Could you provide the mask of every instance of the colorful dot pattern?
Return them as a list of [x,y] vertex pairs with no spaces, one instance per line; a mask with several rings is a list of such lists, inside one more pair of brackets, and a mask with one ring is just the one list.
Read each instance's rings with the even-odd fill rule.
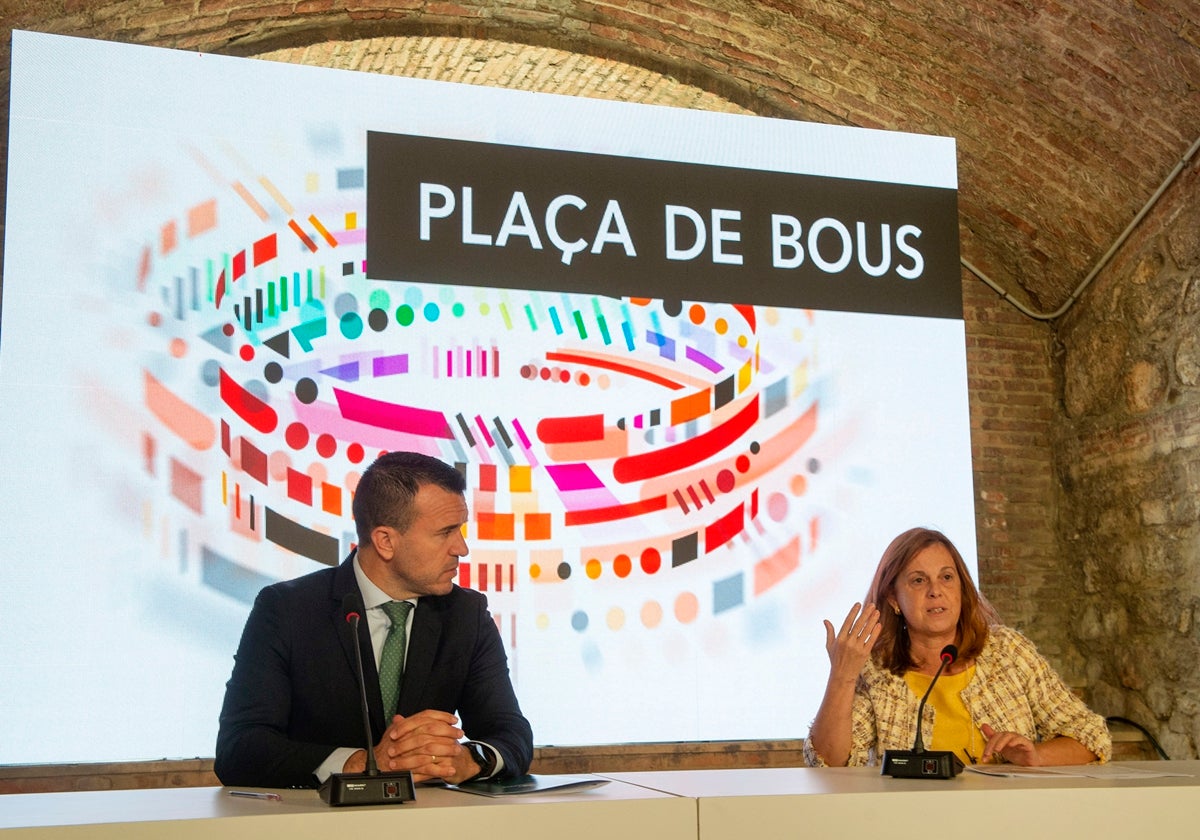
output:
[[[172,232],[143,253],[138,281],[146,291],[146,328],[156,331],[176,368],[198,367],[190,390],[176,376],[148,388],[147,405],[163,425],[146,429],[148,473],[169,475],[171,496],[205,517],[221,507],[230,538],[202,549],[228,566],[249,564],[269,578],[293,574],[297,557],[321,564],[337,563],[354,542],[349,513],[358,475],[375,456],[390,449],[414,448],[455,464],[469,477],[471,554],[460,566],[459,583],[489,592],[508,647],[515,649],[523,615],[535,632],[621,633],[717,618],[766,593],[799,569],[802,557],[817,548],[822,513],[805,502],[821,479],[818,461],[797,459],[816,429],[821,403],[813,381],[815,340],[805,318],[756,307],[372,281],[364,261],[364,182],[344,169],[305,173],[306,195],[322,212],[278,214],[289,185],[240,184],[185,211],[205,225],[164,224]],[[232,208],[249,209],[269,229],[228,250],[207,250]],[[173,441],[201,441],[224,458],[218,467],[189,449]],[[225,582],[226,593],[248,601],[252,590]],[[565,610],[557,593],[570,590],[578,606]],[[516,597],[525,586],[534,587],[531,602]],[[647,581],[656,581],[653,599],[642,591]]]

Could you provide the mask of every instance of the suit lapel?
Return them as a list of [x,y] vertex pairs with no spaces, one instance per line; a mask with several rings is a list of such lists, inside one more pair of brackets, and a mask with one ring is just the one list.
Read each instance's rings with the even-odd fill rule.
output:
[[[342,601],[345,595],[352,592],[361,597],[352,566],[353,554],[337,568],[331,593],[333,600],[331,617],[350,671],[354,675],[353,686],[355,697],[359,696],[356,655],[353,646],[351,629],[345,618]],[[379,679],[371,643],[367,619],[365,614],[360,617],[357,640],[361,654],[369,714],[373,739],[377,744],[385,729]]]
[[430,678],[443,627],[443,605],[440,598],[432,595],[420,598],[414,613],[398,706],[400,715],[411,715],[423,709],[422,700],[424,689]]

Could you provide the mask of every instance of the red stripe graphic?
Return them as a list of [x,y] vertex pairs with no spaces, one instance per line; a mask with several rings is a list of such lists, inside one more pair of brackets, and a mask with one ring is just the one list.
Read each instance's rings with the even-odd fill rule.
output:
[[571,511],[565,513],[565,522],[567,526],[592,524],[633,517],[667,509],[667,498],[665,494],[655,497],[626,504],[606,507]]
[[272,408],[236,383],[224,370],[219,369],[219,388],[221,399],[240,417],[258,431],[266,434],[274,431],[278,423],[277,414]]
[[743,530],[744,518],[744,505],[739,503],[733,510],[710,525],[705,530],[705,553],[709,553],[727,543]]
[[614,476],[620,483],[629,483],[663,475],[692,466],[717,453],[734,442],[752,427],[759,416],[759,396],[755,395],[747,405],[725,423],[703,434],[682,443],[656,451],[620,458],[614,464]]
[[552,418],[544,418],[537,423],[537,435],[542,442],[548,444],[602,440],[604,436],[603,414],[584,416]]

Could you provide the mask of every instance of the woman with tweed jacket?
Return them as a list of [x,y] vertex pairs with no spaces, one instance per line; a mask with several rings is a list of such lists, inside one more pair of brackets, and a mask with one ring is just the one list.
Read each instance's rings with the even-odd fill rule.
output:
[[976,590],[957,548],[939,531],[916,527],[897,536],[883,554],[863,606],[855,603],[837,633],[829,620],[824,621],[831,667],[826,691],[805,745],[805,760],[812,766],[877,764],[885,750],[909,750],[914,744],[918,703],[941,665],[943,648],[953,643],[958,656],[945,669],[925,707],[923,731],[929,749],[953,751],[965,763],[1004,761],[1024,765],[1070,765],[1109,760],[1112,742],[1103,718],[1090,710],[1067,686],[1022,634],[999,624],[993,610]]

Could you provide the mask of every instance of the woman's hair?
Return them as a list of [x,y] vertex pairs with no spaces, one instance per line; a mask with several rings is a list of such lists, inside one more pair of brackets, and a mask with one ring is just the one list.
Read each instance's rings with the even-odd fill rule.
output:
[[918,666],[912,657],[910,641],[903,615],[890,608],[890,601],[896,600],[896,582],[911,558],[926,548],[936,544],[944,546],[953,559],[961,589],[961,607],[956,632],[959,659],[970,661],[979,655],[987,639],[989,625],[998,623],[998,617],[994,609],[977,590],[959,552],[950,540],[939,531],[921,527],[908,530],[895,537],[883,553],[866,597],[866,603],[874,604],[880,611],[881,632],[872,652],[872,658],[878,666],[899,675]]

